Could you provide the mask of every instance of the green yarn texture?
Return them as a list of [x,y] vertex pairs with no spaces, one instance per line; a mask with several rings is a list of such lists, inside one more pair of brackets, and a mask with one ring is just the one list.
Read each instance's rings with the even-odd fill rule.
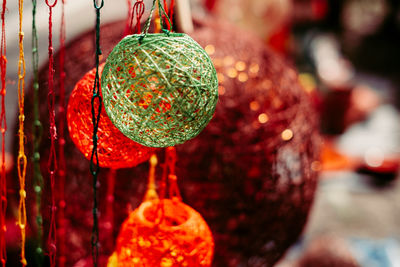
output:
[[174,33],[162,34],[131,35],[124,38],[113,50],[107,58],[101,78],[103,100],[106,112],[113,123],[122,133],[134,141],[143,145],[151,147],[165,147],[183,143],[199,134],[209,122],[213,116],[218,98],[218,83],[216,71],[209,56],[199,44],[186,34]]

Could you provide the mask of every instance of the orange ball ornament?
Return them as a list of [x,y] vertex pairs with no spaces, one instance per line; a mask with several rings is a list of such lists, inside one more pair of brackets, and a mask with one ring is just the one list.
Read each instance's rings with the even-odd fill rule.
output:
[[[123,135],[112,123],[109,119],[105,111],[103,106],[101,110],[99,126],[98,127],[98,153],[99,165],[102,167],[118,169],[132,167],[149,159],[155,150],[154,148],[146,147],[131,140]],[[76,84],[70,96],[67,111],[67,116],[68,128],[71,138],[74,143],[87,159],[90,159],[93,146],[92,140],[93,128],[91,108],[91,100],[96,70],[94,69],[85,74],[81,80]],[[104,64],[99,67],[100,75],[103,69]]]
[[211,266],[214,250],[214,241],[210,230],[207,224],[199,213],[187,205],[178,200],[165,199],[159,200],[145,201],[135,210],[131,213],[129,217],[123,224],[117,240],[116,251],[116,259],[114,258],[114,266],[123,267],[176,267],[180,266],[195,267],[204,267]]

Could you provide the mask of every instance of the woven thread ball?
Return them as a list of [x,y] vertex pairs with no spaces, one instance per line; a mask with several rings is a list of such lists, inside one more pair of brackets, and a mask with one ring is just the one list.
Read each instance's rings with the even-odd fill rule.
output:
[[165,147],[183,143],[199,134],[205,127],[213,116],[218,98],[218,84],[216,71],[207,53],[192,38],[185,34],[172,33],[168,34],[149,34],[140,41],[140,35],[131,35],[124,38],[113,50],[107,59],[102,76],[102,84],[105,109],[111,120],[118,129],[129,138],[141,144],[152,147]]
[[[103,107],[102,106],[98,131],[98,153],[99,163],[101,167],[115,168],[123,168],[132,167],[147,160],[156,149],[147,147],[134,142],[122,134],[110,121]],[[91,100],[96,70],[95,68],[84,75],[82,79],[77,83],[70,96],[68,105],[67,114],[68,127],[71,138],[80,151],[84,154],[87,159],[90,159],[93,147],[92,135],[93,133],[93,127],[91,109]],[[104,65],[101,65],[98,71],[102,71]]]
[[[211,232],[207,224],[198,212],[180,201],[168,199],[162,200],[145,201],[137,209],[132,212],[127,220],[123,224],[117,240],[116,250],[118,265],[120,267],[142,266],[145,267],[169,267],[176,266],[199,267],[211,266],[213,256],[214,244]],[[164,211],[164,216],[160,223],[162,208]]]

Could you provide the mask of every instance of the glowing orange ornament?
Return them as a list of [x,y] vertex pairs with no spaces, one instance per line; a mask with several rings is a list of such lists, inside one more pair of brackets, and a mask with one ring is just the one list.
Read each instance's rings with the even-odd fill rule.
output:
[[168,199],[145,201],[135,210],[131,213],[129,217],[123,224],[117,240],[116,253],[110,266],[127,267],[135,266],[136,267],[204,267],[211,266],[214,248],[214,241],[210,230],[207,224],[199,213],[187,205],[174,198],[173,200]]
[[[149,159],[156,149],[143,146],[131,140],[123,135],[112,123],[109,119],[103,107],[102,106],[98,131],[98,153],[99,163],[101,167],[114,168],[114,169],[132,167]],[[92,142],[93,127],[91,113],[91,99],[95,75],[95,68],[84,75],[82,79],[76,84],[69,99],[67,114],[68,126],[70,136],[74,143],[87,159],[90,159],[93,145]],[[99,68],[100,74],[103,69],[104,63]]]

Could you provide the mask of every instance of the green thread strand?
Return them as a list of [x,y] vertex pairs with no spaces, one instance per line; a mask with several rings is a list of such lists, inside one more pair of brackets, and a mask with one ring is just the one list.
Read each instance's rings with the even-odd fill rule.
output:
[[148,34],[142,39],[142,35],[133,35],[125,37],[113,50],[107,59],[102,76],[102,90],[105,109],[109,117],[116,127],[125,135],[136,142],[149,147],[165,147],[180,144],[198,135],[205,127],[213,116],[218,98],[218,86],[217,73],[207,53],[188,35],[180,33],[170,33],[169,35],[161,34]]
[[37,2],[36,0],[32,0],[32,54],[33,76],[33,150],[33,155],[32,159],[33,169],[33,181],[36,200],[37,215],[36,213],[37,236],[36,257],[37,266],[43,266],[44,257],[42,243],[43,245],[43,219],[41,213],[42,192],[44,184],[43,177],[40,168],[40,154],[39,149],[41,141],[42,131],[42,125],[39,119],[39,98],[38,100],[39,88],[38,63],[38,37],[36,25],[36,10]]
[[[102,105],[102,99],[100,93],[100,87],[99,66],[100,56],[102,53],[100,47],[100,12],[104,4],[104,0],[100,0],[100,5],[98,5],[96,0],[93,0],[94,7],[96,11],[96,43],[95,59],[96,71],[93,89],[93,95],[91,101],[92,108],[93,136],[92,134],[93,147],[90,162],[90,170],[93,177],[93,207],[92,211],[93,219],[93,226],[92,230],[91,243],[93,266],[96,267],[98,266],[99,251],[99,236],[98,213],[98,203],[97,190],[99,185],[98,176],[100,169],[98,157],[98,151],[97,146],[98,142],[98,138],[97,134],[99,125]],[[96,101],[97,103],[97,110],[96,107]]]
[[[169,23],[169,25],[172,25],[171,21],[164,8],[159,0],[153,0],[152,5],[149,16],[145,23],[145,26],[142,33],[139,37],[139,43],[141,43],[143,39],[147,36],[150,25],[155,8],[157,2],[160,11],[160,15],[162,13],[165,17]],[[163,20],[160,20],[161,27],[162,31],[168,35],[169,35],[169,30],[165,28],[164,29],[164,25]]]

